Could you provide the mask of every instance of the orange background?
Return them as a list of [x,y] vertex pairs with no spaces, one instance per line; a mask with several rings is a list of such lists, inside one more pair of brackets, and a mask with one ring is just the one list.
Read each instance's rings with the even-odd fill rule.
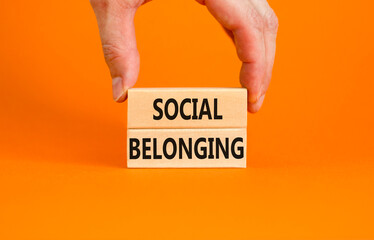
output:
[[[75,1],[0,1],[0,239],[319,239],[374,239],[374,139],[373,62],[374,52],[373,1],[330,0],[300,1],[269,1],[280,19],[280,25],[274,74],[263,108],[258,114],[248,116],[248,169],[125,169],[126,104],[117,104],[112,100],[110,75],[103,59],[95,16],[88,1]],[[192,0],[176,1],[158,0],[141,7],[136,16],[136,29],[141,61],[141,71],[136,87],[237,87],[240,64],[230,40],[206,9]]]

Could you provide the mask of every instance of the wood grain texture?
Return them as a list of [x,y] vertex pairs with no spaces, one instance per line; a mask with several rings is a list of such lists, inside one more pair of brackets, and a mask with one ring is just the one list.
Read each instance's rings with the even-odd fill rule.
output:
[[247,126],[247,90],[243,88],[137,88],[128,90],[128,129],[179,128],[242,128]]
[[[225,129],[128,129],[127,134],[127,164],[128,168],[246,168],[246,128],[235,128],[231,129],[227,128]],[[189,149],[187,152],[184,147]]]

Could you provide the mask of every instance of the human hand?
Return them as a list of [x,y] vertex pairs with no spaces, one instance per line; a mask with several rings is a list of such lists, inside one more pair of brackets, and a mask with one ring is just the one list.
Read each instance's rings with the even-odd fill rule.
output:
[[[243,87],[247,88],[248,92],[248,111],[253,113],[258,111],[262,104],[270,82],[275,55],[276,43],[276,38],[278,27],[278,20],[274,12],[268,4],[266,0],[195,0],[206,6],[208,10],[224,28],[235,44],[238,56],[242,63],[240,74],[240,82]],[[115,101],[120,102],[125,101],[127,94],[127,90],[135,84],[138,77],[139,69],[139,55],[136,44],[134,24],[134,18],[136,10],[143,4],[151,0],[90,0],[96,16],[99,28],[105,60],[110,70],[112,81],[113,97]]]

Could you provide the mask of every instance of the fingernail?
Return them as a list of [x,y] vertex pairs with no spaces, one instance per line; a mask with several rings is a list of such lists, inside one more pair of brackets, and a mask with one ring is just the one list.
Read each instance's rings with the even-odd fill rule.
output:
[[122,78],[120,77],[116,77],[112,79],[112,89],[113,99],[117,102],[123,102],[126,98],[127,93],[127,89],[125,87],[124,89]]
[[265,95],[265,94],[263,95],[258,99],[259,100],[253,103],[248,103],[248,111],[252,113],[255,113],[259,111],[264,101]]

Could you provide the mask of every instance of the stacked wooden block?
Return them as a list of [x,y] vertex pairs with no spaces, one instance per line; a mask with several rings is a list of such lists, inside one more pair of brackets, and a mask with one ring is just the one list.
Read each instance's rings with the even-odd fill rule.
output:
[[247,94],[246,89],[238,88],[140,88],[128,90],[128,120],[127,143],[127,167],[132,168],[246,168],[246,160]]

